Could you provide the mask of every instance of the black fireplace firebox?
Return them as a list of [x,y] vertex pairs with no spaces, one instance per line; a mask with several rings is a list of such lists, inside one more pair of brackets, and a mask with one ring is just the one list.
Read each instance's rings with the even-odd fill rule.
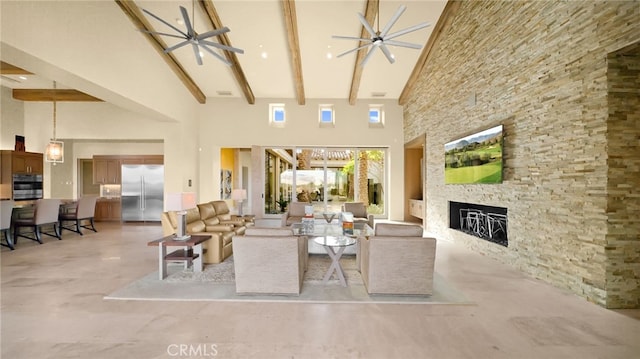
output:
[[508,246],[507,225],[507,208],[490,206],[475,204],[449,201],[450,228],[493,242],[506,247]]

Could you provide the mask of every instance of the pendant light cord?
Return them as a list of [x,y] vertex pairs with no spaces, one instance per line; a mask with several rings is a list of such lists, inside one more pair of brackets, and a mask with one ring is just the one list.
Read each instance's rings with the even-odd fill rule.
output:
[[57,105],[56,101],[57,93],[56,89],[57,89],[56,85],[56,81],[54,81],[53,84],[54,93],[53,94],[53,139],[55,142],[56,138],[56,121],[57,109]]

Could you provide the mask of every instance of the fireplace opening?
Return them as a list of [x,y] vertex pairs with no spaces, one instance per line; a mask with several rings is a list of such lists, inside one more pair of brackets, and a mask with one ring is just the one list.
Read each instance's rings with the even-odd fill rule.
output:
[[450,228],[461,231],[474,236],[506,247],[508,246],[507,225],[507,208],[490,206],[468,203],[457,202],[449,201],[450,223]]

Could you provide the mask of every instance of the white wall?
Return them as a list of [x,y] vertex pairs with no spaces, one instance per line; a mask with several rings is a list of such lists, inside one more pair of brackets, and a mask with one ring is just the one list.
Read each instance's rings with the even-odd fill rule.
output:
[[[136,30],[131,22],[114,1],[0,1],[2,60],[49,79],[56,79],[59,85],[77,89],[127,109],[166,120],[177,120],[192,116],[196,102],[189,92],[161,58],[154,55],[155,51],[143,36],[135,36]],[[133,52],[141,54],[153,54],[154,56],[122,56]]]
[[[369,103],[361,102],[354,106],[335,101],[336,128],[318,128],[318,105],[333,102],[329,100],[307,100],[307,105],[300,106],[293,100],[270,100],[258,99],[255,105],[249,105],[243,100],[220,100],[208,99],[208,105],[198,105],[199,119],[187,119],[179,123],[164,122],[120,108],[108,103],[59,103],[57,115],[57,138],[73,139],[72,157],[65,160],[74,162],[72,178],[77,178],[77,158],[90,158],[96,154],[165,154],[165,192],[196,191],[200,200],[218,199],[219,193],[220,148],[250,148],[254,145],[267,147],[272,146],[317,146],[386,147],[390,150],[387,165],[389,173],[403,173],[404,144],[403,140],[402,109],[393,101],[376,101],[385,105],[386,123],[385,128],[369,128],[367,118]],[[24,130],[29,151],[41,152],[52,135],[52,103],[24,102]],[[394,219],[403,219],[403,176],[390,176],[385,199],[389,206],[389,218]],[[287,125],[283,128],[275,128],[268,125],[268,105],[272,102],[285,103],[287,114]],[[3,128],[20,128],[20,118],[7,118],[2,117]],[[45,178],[50,178],[50,166],[45,165]],[[45,184],[45,193],[50,193],[51,182]],[[262,176],[261,171],[252,171],[252,176]],[[3,135],[13,138],[13,133],[6,134],[3,129]],[[187,185],[191,178],[192,186]]]
[[[195,119],[186,120],[181,123],[162,122],[115,106],[108,103],[94,102],[88,103],[64,102],[58,104],[57,117],[57,139],[73,139],[73,147],[69,149],[70,156],[64,160],[73,162],[73,180],[77,179],[77,159],[90,158],[94,155],[145,154],[163,154],[165,158],[165,165],[169,170],[165,171],[165,192],[179,192],[188,190],[186,186],[187,178],[197,178],[197,153],[192,134],[197,133]],[[24,106],[24,124],[27,146],[27,150],[35,152],[43,152],[46,144],[53,134],[52,103],[26,102]],[[45,164],[45,196],[51,192],[50,165]],[[3,116],[3,128],[15,126],[13,123],[21,120],[12,118],[5,121]],[[77,197],[77,189],[74,193]]]
[[[5,87],[1,87],[0,100],[0,149],[5,150],[13,150],[15,147],[15,135],[24,135],[24,105],[22,101],[17,101],[12,98],[12,90]],[[31,151],[30,146],[27,146],[27,151]]]
[[[292,99],[257,99],[255,105],[247,105],[245,101],[240,99],[208,99],[207,104],[200,107],[200,158],[201,198],[219,198],[219,187],[220,149],[228,147],[250,148],[254,146],[318,146],[389,147],[389,159],[387,165],[389,173],[403,174],[404,162],[403,120],[402,108],[393,100],[371,102],[384,105],[386,120],[385,128],[369,128],[368,121],[369,102],[360,101],[353,107],[344,100],[320,99],[307,99],[306,105],[300,106]],[[403,210],[404,176],[391,176],[386,195],[390,219],[403,219]],[[283,128],[269,127],[269,103],[285,103],[287,125]],[[334,104],[336,123],[335,128],[318,128],[318,108],[319,104]],[[263,176],[254,170],[253,175]]]

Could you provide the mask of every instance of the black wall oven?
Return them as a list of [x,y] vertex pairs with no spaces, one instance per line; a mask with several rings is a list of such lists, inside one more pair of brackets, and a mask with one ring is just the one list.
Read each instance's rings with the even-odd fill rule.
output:
[[13,200],[34,200],[43,198],[43,175],[27,174],[13,174]]

